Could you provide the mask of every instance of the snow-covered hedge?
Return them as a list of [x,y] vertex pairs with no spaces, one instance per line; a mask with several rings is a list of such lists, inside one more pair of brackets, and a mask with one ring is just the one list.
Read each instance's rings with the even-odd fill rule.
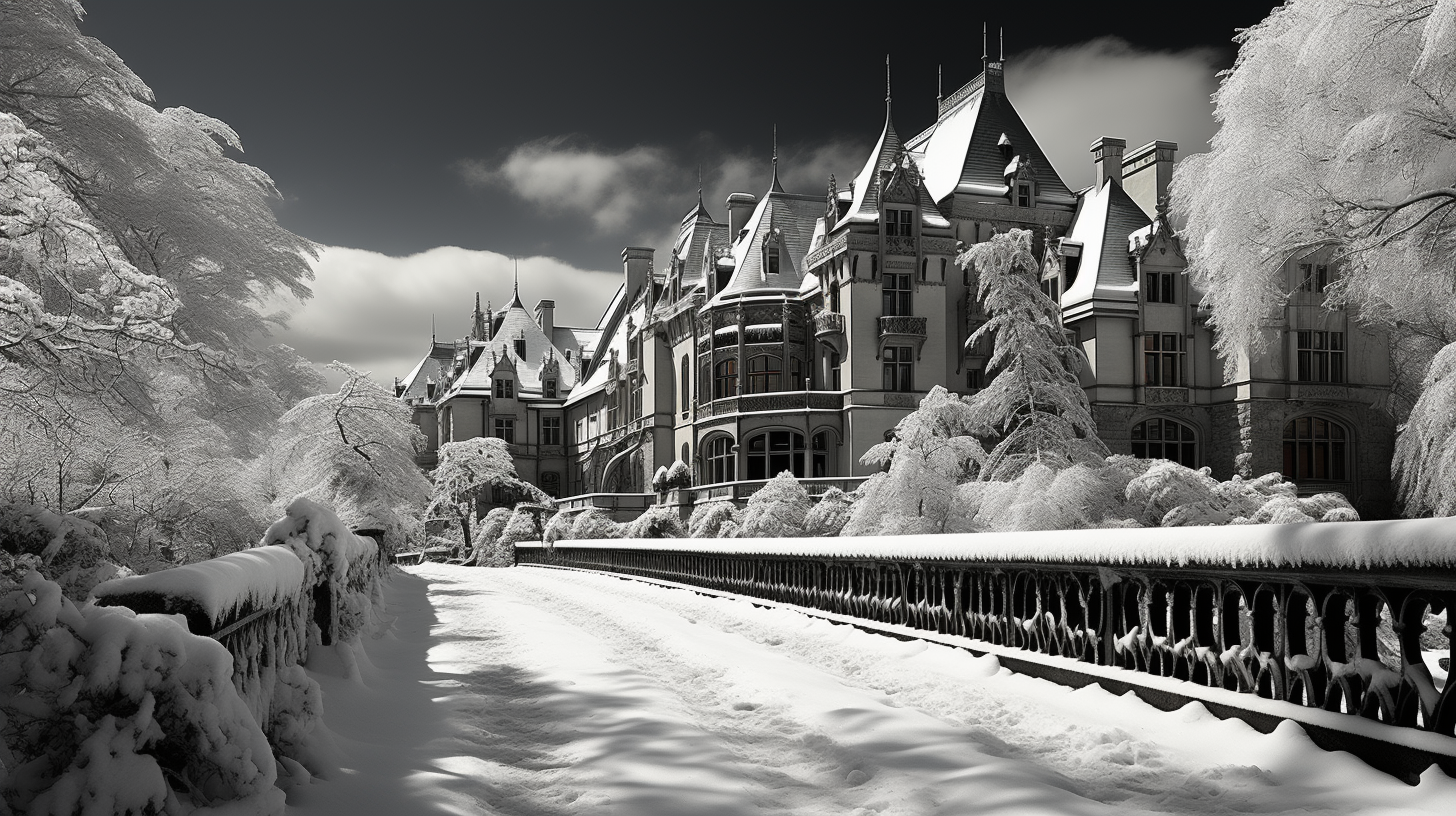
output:
[[5,812],[47,814],[184,813],[203,806],[226,805],[228,814],[282,813],[284,795],[275,785],[277,765],[258,720],[235,688],[229,651],[214,640],[189,633],[178,618],[90,604],[80,608],[64,597],[59,586],[31,569],[18,581],[0,580],[0,726],[6,752],[0,765],[0,788]]
[[138,612],[186,615],[190,630],[202,634],[209,634],[246,615],[293,601],[300,597],[305,575],[304,565],[296,553],[285,547],[261,546],[196,563],[148,574],[117,578],[97,586],[92,595],[102,605],[126,606]]
[[[848,558],[929,559],[1063,563],[1178,565],[1363,568],[1456,567],[1456,518],[1442,518],[1317,524],[1255,524],[1169,528],[1107,528],[1057,531],[1055,535],[1035,531],[895,536],[772,538],[715,538],[672,540],[579,540],[555,543],[557,548],[569,547],[747,554],[772,554]],[[518,547],[540,547],[534,543],[521,543]]]

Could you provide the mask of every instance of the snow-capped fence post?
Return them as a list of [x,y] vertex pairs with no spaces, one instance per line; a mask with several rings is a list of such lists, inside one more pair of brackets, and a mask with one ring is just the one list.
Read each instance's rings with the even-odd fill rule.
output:
[[1096,683],[1115,693],[1133,692],[1166,711],[1197,700],[1219,717],[1238,717],[1266,733],[1285,718],[1299,721],[1316,745],[1353,752],[1376,767],[1412,782],[1432,762],[1456,776],[1456,683],[1448,682],[1452,657],[1450,610],[1456,603],[1456,519],[1179,528],[1176,539],[1162,528],[878,537],[558,540],[550,550],[535,542],[517,543],[516,563],[604,570],[782,602],[891,626],[896,634],[933,638],[949,634],[970,639],[955,645],[996,655],[1012,670],[1077,686]]

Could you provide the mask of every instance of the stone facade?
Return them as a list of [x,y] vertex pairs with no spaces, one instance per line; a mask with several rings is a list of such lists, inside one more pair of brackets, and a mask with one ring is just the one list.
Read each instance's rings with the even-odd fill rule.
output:
[[[1389,392],[1387,340],[1356,327],[1347,313],[1324,307],[1323,291],[1339,269],[1319,252],[1288,261],[1290,304],[1270,327],[1269,353],[1225,366],[1187,276],[1182,246],[1166,215],[1164,201],[1178,145],[1157,140],[1127,153],[1121,139],[1099,138],[1090,146],[1098,181],[1082,191],[1067,189],[1005,95],[1001,62],[985,61],[981,76],[939,103],[935,124],[908,140],[897,135],[887,98],[884,126],[862,169],[845,185],[832,176],[823,194],[791,194],[778,182],[777,157],[766,193],[729,195],[722,222],[701,201],[685,215],[670,251],[629,246],[622,254],[624,284],[595,328],[573,329],[551,326],[549,307],[530,316],[515,297],[500,315],[476,309],[473,337],[433,351],[399,387],[440,442],[493,432],[506,413],[528,430],[515,444],[522,476],[550,479],[562,495],[646,492],[655,471],[680,459],[690,466],[701,497],[737,496],[738,489],[706,487],[768,478],[783,469],[823,486],[871,471],[858,460],[936,385],[968,395],[984,384],[988,349],[967,340],[985,319],[975,299],[973,275],[953,263],[959,249],[1014,227],[1033,231],[1044,291],[1061,304],[1064,325],[1087,358],[1083,381],[1102,438],[1112,452],[1173,458],[1224,478],[1292,469],[1303,493],[1339,489],[1369,518],[1388,514],[1393,423],[1379,409]],[[504,400],[494,383],[505,376],[520,380],[514,398]],[[544,421],[559,422],[559,446],[544,444]],[[561,372],[547,395],[546,371]]]

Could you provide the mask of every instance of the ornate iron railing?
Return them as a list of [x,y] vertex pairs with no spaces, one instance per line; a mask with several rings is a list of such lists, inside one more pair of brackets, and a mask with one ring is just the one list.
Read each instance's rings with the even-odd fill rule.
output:
[[815,336],[822,336],[836,334],[843,334],[845,329],[845,320],[843,315],[838,313],[825,311],[817,313],[814,317]]
[[[1350,539],[1366,531],[1376,543],[1396,525],[1413,525],[1440,543],[1456,539],[1456,523],[1441,520],[1241,527],[1236,537],[1216,528],[1056,532],[1056,552],[1028,548],[1025,536],[1008,549],[1006,533],[956,537],[920,536],[882,541],[880,556],[845,539],[560,542],[550,550],[526,543],[517,549],[518,562],[578,567],[648,577],[748,595],[1065,658],[1071,665],[1119,666],[1133,689],[1147,675],[1350,715],[1451,737],[1456,733],[1456,684],[1443,682],[1451,662],[1451,627],[1442,614],[1456,603],[1456,554],[1440,562],[1396,553],[1385,558],[1350,553]],[[1376,748],[1353,746],[1343,729],[1312,735],[1319,744],[1353,749],[1373,765],[1410,779],[1433,761],[1456,775],[1456,741],[1431,753],[1376,740]],[[1242,546],[1239,557],[1222,562],[1184,557],[1221,533]],[[1316,553],[1328,549],[1352,561],[1291,557],[1290,552]],[[1123,545],[1133,555],[1106,554],[1099,560],[1065,553],[1100,552]],[[943,542],[956,539],[973,543],[961,557]],[[1158,541],[1168,544],[1166,557],[1156,555]],[[1275,718],[1236,709],[1237,716]],[[915,557],[917,549],[937,557]]]

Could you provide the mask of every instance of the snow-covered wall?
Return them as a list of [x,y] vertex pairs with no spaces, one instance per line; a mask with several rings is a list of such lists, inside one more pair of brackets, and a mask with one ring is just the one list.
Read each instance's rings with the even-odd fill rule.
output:
[[[1184,566],[1382,568],[1421,567],[1456,567],[1456,517],[1410,520],[1159,528],[1128,528],[963,534],[810,538],[721,539],[575,540],[560,543],[571,548],[858,558]],[[544,547],[540,542],[517,543],[519,549]]]
[[114,579],[97,586],[91,594],[100,605],[121,605],[143,613],[181,614],[187,617],[190,630],[197,634],[208,635],[249,614],[291,601],[301,593],[305,574],[304,564],[292,550],[282,547],[261,546],[154,573]]

